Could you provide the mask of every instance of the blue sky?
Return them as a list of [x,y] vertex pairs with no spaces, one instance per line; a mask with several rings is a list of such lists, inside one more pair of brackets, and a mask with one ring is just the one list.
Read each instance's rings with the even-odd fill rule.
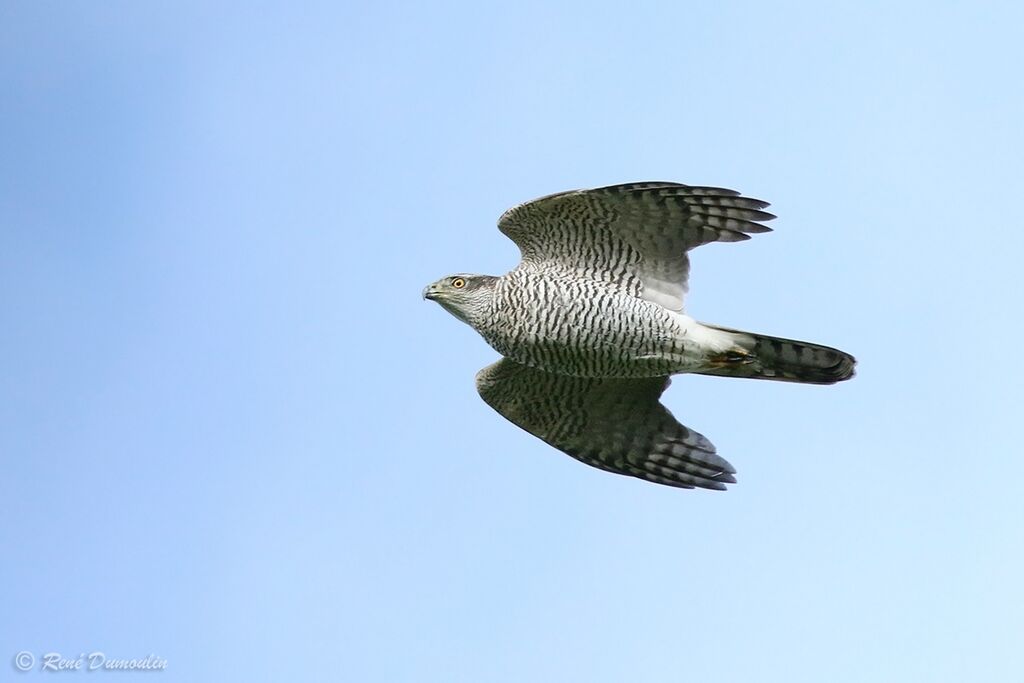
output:
[[[948,681],[1024,679],[1024,538],[1020,270],[1024,95],[1020,83],[1022,9],[1016,3],[556,3],[305,3],[5,3],[0,10],[0,427],[1,655],[5,680],[35,680],[12,665],[17,652],[165,658],[161,681]],[[858,378],[835,388],[679,376],[664,400],[682,422],[706,434],[740,471],[728,493],[678,491],[589,469],[519,431],[478,400],[472,375],[497,356],[468,328],[419,296],[423,285],[451,272],[505,273],[519,256],[493,223],[510,204],[564,189],[652,179],[727,186],[773,202],[775,232],[741,244],[709,245],[694,253],[689,312],[703,321],[841,346],[860,359]]]

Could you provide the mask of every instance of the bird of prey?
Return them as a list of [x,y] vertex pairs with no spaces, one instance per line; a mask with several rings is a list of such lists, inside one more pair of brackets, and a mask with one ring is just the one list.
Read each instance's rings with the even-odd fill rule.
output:
[[593,467],[674,487],[718,489],[735,482],[734,469],[704,436],[680,424],[659,401],[673,374],[690,373],[828,385],[854,376],[855,359],[847,353],[817,344],[756,334],[698,322],[683,312],[689,269],[688,250],[710,242],[734,242],[771,230],[762,223],[774,218],[764,202],[727,189],[665,182],[641,182],[552,194],[514,207],[499,217],[498,228],[521,248],[521,263],[502,277],[461,273],[443,278],[425,288],[422,294],[476,330],[504,358],[476,374],[476,388],[485,402],[510,421],[554,447]]

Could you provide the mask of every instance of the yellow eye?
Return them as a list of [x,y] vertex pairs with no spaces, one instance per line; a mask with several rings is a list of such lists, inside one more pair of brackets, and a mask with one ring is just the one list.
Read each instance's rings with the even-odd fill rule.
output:
[[451,284],[453,288],[459,289],[463,288],[466,283],[464,279],[460,277],[457,277],[452,280]]

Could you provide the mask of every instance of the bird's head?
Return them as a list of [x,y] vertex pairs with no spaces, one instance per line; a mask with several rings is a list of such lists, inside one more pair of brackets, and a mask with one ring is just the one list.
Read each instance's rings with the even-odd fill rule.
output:
[[476,328],[489,313],[495,285],[497,278],[493,276],[468,274],[455,274],[441,279],[427,286],[423,291],[423,298],[435,301],[457,318]]

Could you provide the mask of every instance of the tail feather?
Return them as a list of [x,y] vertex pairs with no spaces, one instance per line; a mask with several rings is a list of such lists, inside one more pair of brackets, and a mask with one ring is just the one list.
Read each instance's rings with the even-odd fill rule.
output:
[[818,384],[832,384],[854,377],[855,357],[837,349],[817,344],[739,331],[715,326],[704,325],[732,335],[736,347],[712,358],[707,369],[696,371],[701,374]]

